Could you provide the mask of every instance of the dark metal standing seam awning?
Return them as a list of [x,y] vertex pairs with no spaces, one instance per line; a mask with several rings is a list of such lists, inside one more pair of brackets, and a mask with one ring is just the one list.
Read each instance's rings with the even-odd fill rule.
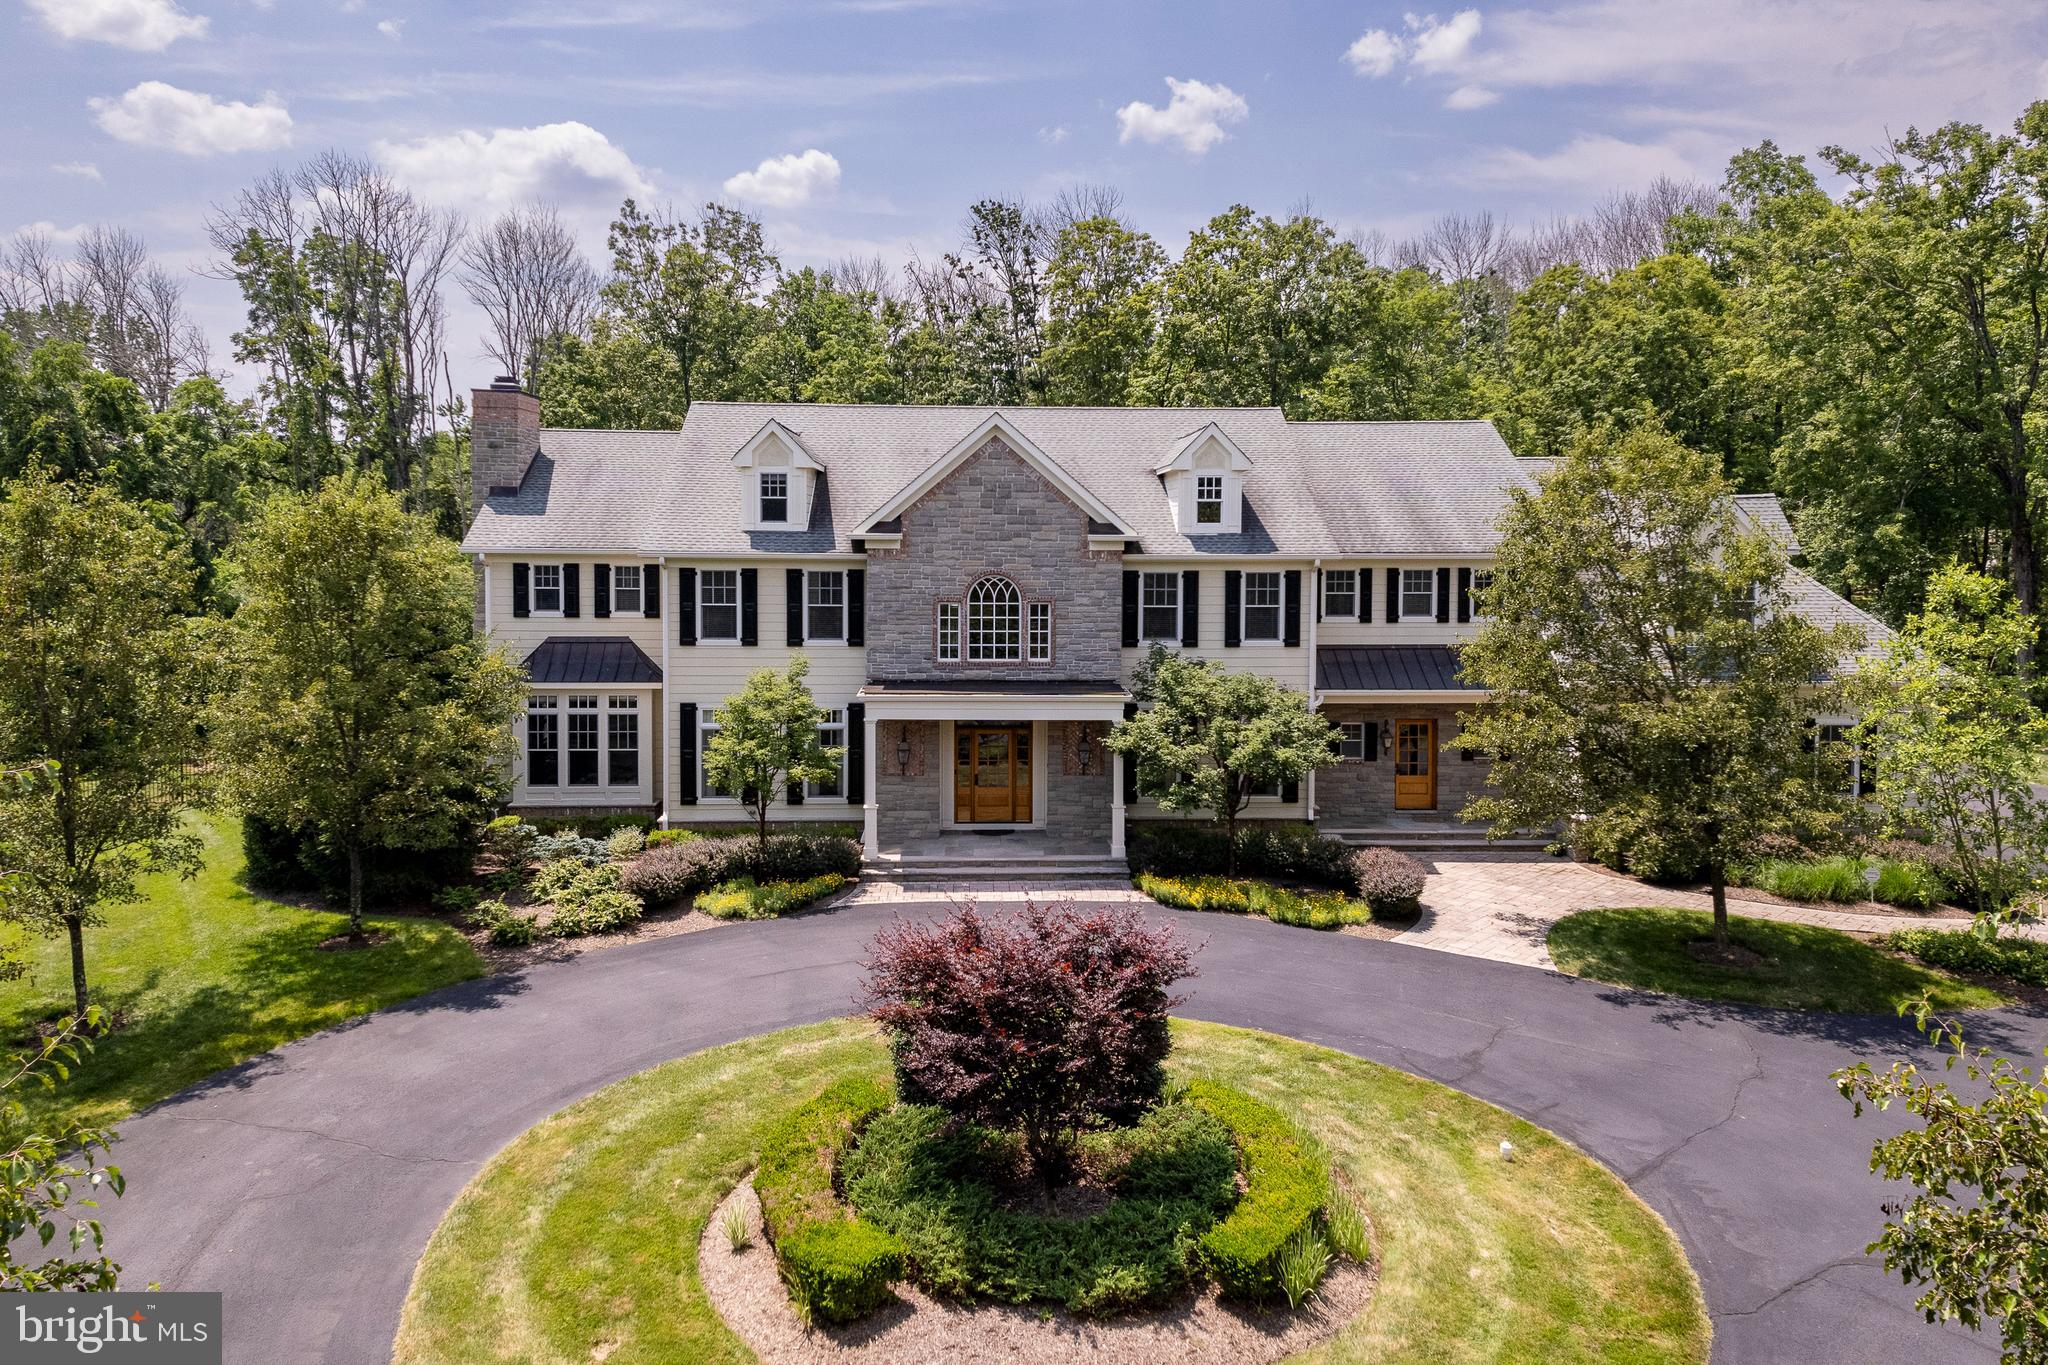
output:
[[551,637],[543,641],[524,661],[530,683],[604,685],[653,684],[660,682],[659,669],[637,645],[625,637]]
[[1319,647],[1316,685],[1323,692],[1478,692],[1484,690],[1462,679],[1454,647],[1424,646]]

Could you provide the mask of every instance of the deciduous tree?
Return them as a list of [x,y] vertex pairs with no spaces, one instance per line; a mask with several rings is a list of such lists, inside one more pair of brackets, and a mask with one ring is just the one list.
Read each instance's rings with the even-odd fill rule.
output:
[[713,788],[737,794],[755,818],[760,846],[766,847],[768,814],[779,795],[806,782],[824,782],[835,776],[845,750],[821,744],[819,732],[829,713],[817,704],[804,681],[809,661],[799,656],[783,670],[763,669],[751,673],[742,687],[712,714],[718,728],[705,747],[705,772]]

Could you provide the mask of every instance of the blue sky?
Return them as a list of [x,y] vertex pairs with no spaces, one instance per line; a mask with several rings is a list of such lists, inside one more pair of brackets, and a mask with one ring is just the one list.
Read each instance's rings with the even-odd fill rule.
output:
[[[521,198],[553,200],[594,248],[622,196],[687,205],[718,197],[757,211],[791,266],[875,253],[893,261],[953,247],[966,204],[991,193],[1042,199],[1073,183],[1115,184],[1134,219],[1176,250],[1191,227],[1236,201],[1276,214],[1306,204],[1344,228],[1408,235],[1443,212],[1489,209],[1516,225],[1586,209],[1611,189],[1639,188],[1659,173],[1715,180],[1729,152],[1767,137],[1801,152],[1831,141],[1871,150],[1888,132],[1961,118],[2006,126],[2027,101],[2048,96],[2048,4],[2025,0],[1597,0],[1422,10],[1395,5],[1045,0],[499,0],[489,5],[409,4],[394,0],[6,0],[0,15],[0,235],[40,223],[61,238],[97,221],[130,227],[176,269],[205,264],[204,215],[260,173],[332,146],[375,155],[424,197],[478,218]],[[194,274],[189,295],[222,363],[239,308],[228,286]],[[456,374],[484,377],[475,316],[457,294],[450,302]]]

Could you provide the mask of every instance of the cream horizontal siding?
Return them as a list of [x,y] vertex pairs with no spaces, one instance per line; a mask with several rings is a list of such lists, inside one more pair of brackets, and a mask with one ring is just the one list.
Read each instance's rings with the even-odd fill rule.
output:
[[[1300,691],[1308,687],[1308,645],[1313,609],[1311,595],[1314,575],[1310,560],[1222,559],[1127,560],[1126,568],[1141,572],[1181,572],[1192,569],[1201,573],[1197,648],[1182,651],[1177,641],[1168,643],[1170,648],[1194,658],[1212,660],[1229,671],[1264,674]],[[1290,648],[1280,644],[1246,643],[1232,649],[1224,646],[1224,575],[1227,570],[1250,572],[1282,572],[1297,570],[1302,574],[1301,646]],[[1122,650],[1122,680],[1127,683],[1150,652],[1150,644]]]
[[[487,634],[521,662],[547,638],[561,636],[584,638],[623,637],[633,641],[659,668],[663,626],[670,618],[672,579],[662,584],[662,619],[651,619],[639,614],[598,617],[593,614],[595,564],[639,564],[645,572],[658,570],[658,561],[622,556],[601,559],[494,556],[485,557],[487,588]],[[514,616],[512,594],[515,562],[579,565],[579,615],[573,618],[556,615]]]
[[[1492,567],[1492,560],[1448,559],[1427,563],[1415,560],[1324,560],[1322,566],[1325,573],[1332,569],[1371,569],[1372,582],[1372,621],[1362,623],[1352,618],[1334,618],[1326,615],[1317,625],[1317,644],[1324,646],[1346,646],[1451,644],[1471,637],[1479,628],[1479,624],[1457,622],[1458,569],[1484,570]],[[1441,623],[1434,620],[1404,620],[1392,623],[1386,620],[1385,571],[1389,568],[1449,568],[1451,572],[1451,620]]]

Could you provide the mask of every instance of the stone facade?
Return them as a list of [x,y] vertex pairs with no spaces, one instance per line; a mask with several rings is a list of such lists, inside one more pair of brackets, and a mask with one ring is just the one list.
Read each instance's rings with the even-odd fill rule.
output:
[[[887,743],[878,743],[875,761],[880,844],[886,848],[937,836],[942,830],[941,805],[944,781],[940,765],[924,757],[936,753],[939,737],[939,723],[934,721],[910,721],[877,726],[878,742],[887,730]],[[899,771],[897,739],[904,736],[909,737],[913,761]]]
[[1317,772],[1314,788],[1319,825],[1338,828],[1382,821],[1398,816],[1454,816],[1484,787],[1489,765],[1482,759],[1468,759],[1451,745],[1459,732],[1457,705],[1403,705],[1371,706],[1328,704],[1322,712],[1331,722],[1375,721],[1384,737],[1397,720],[1434,719],[1437,723],[1439,749],[1436,758],[1436,803],[1433,811],[1396,810],[1394,803],[1394,762],[1391,752],[1382,752],[1369,761],[1346,760]]
[[[1121,553],[1091,551],[1087,542],[1089,518],[995,436],[903,514],[901,548],[871,551],[868,575],[867,657],[869,677],[884,680],[957,680],[981,682],[1116,679],[1121,665]],[[941,600],[962,600],[974,582],[988,573],[1008,577],[1025,602],[1053,602],[1053,657],[1049,663],[938,662],[935,658],[935,606]]]
[[1049,723],[1047,730],[1054,761],[1049,764],[1046,830],[1062,847],[1062,853],[1100,855],[1108,846],[1112,792],[1108,755],[1099,738],[1106,728],[1100,722],[1087,725],[1092,738],[1088,747],[1088,773],[1080,773],[1082,747],[1078,741],[1079,723],[1062,721]]

